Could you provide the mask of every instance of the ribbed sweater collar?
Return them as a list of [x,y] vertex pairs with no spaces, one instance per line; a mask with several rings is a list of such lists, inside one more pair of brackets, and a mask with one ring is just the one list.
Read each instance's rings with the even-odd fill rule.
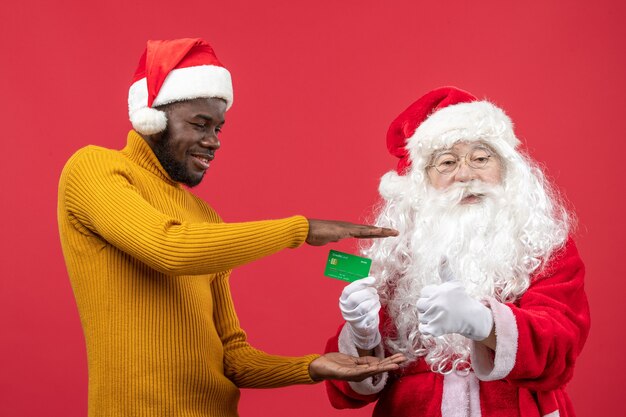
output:
[[127,139],[127,145],[121,152],[133,162],[172,185],[180,186],[179,184],[171,179],[146,141],[135,131],[131,130],[128,134]]

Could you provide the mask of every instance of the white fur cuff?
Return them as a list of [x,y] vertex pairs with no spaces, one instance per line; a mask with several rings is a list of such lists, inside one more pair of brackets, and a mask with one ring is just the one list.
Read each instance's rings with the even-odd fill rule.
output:
[[[373,377],[371,377],[359,382],[349,382],[349,386],[357,393],[363,395],[369,395],[379,393],[384,387],[388,378],[388,373],[386,372]],[[338,340],[339,352],[342,353],[354,356],[359,356],[357,350],[356,345],[351,332],[346,322],[340,333]],[[384,358],[384,350],[381,342],[374,349],[374,355],[380,359]]]
[[518,331],[515,316],[509,307],[497,301],[493,297],[486,300],[492,311],[495,325],[496,339],[496,347],[495,354],[488,348],[480,342],[472,342],[471,358],[472,366],[477,377],[483,381],[491,381],[505,378],[511,371],[515,364],[516,357],[518,346]]

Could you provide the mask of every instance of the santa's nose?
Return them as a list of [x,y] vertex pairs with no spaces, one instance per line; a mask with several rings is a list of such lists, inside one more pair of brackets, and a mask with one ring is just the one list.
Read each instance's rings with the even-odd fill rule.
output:
[[460,182],[465,182],[470,181],[475,178],[475,173],[473,169],[467,164],[464,158],[459,161],[459,165],[456,172],[454,176],[454,180]]

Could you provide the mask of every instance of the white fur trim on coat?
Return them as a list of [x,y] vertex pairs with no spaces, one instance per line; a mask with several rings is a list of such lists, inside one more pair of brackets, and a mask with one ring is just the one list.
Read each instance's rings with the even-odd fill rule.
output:
[[490,297],[486,300],[492,311],[494,320],[496,337],[496,347],[495,354],[488,348],[481,343],[477,342],[472,342],[471,356],[472,367],[478,378],[483,381],[491,381],[503,379],[510,373],[515,364],[518,347],[518,329],[514,314],[511,309],[507,306]]
[[[349,382],[350,387],[357,393],[363,395],[369,395],[379,393],[384,387],[388,378],[388,373],[387,372],[371,377],[359,382]],[[350,330],[347,328],[348,324],[346,323],[343,327],[339,335],[338,340],[339,352],[353,356],[359,356],[357,349]],[[374,349],[374,355],[380,359],[384,358],[384,350],[381,342]]]
[[459,375],[455,372],[444,375],[441,411],[442,417],[481,417],[480,398],[480,387],[479,382],[474,373],[471,372],[467,375]]

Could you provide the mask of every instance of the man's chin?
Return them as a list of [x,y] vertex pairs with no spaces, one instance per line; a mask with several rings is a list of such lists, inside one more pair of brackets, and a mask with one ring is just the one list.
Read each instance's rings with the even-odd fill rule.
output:
[[195,187],[201,183],[204,176],[204,174],[198,178],[188,179],[184,182],[182,183],[185,185],[190,188],[194,188]]
[[199,173],[192,173],[188,171],[183,173],[179,173],[176,177],[171,177],[175,181],[180,183],[184,185],[189,188],[193,188],[201,183],[204,177],[206,171]]

